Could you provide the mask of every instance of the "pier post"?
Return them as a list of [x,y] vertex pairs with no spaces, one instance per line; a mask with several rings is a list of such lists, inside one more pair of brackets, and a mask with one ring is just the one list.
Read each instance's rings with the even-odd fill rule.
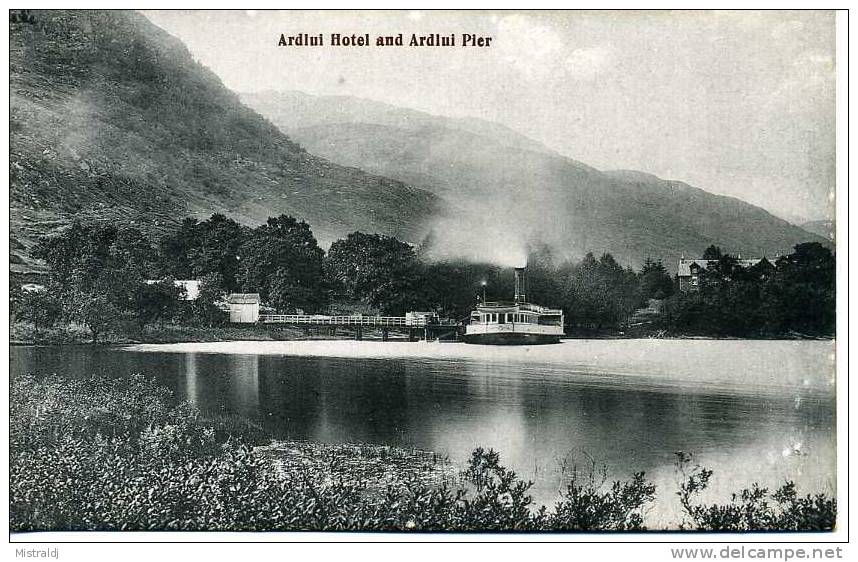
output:
[[362,327],[358,325],[355,329],[355,339],[358,340],[362,340]]

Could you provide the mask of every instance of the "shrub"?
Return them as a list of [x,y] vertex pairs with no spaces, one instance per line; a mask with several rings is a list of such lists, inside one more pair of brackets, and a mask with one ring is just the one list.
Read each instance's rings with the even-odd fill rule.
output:
[[[208,419],[190,404],[177,402],[169,391],[140,375],[119,379],[94,378],[77,380],[27,375],[12,378],[10,398],[10,528],[14,531],[61,530],[292,531],[298,530],[425,531],[644,531],[643,508],[654,499],[655,487],[640,473],[606,487],[607,470],[596,471],[593,461],[587,474],[574,473],[564,493],[552,511],[534,505],[529,492],[532,485],[501,464],[498,452],[478,448],[473,452],[457,486],[424,478],[429,461],[419,455],[355,446],[340,446],[339,455],[328,454],[321,444],[304,444],[314,463],[300,457],[280,466],[269,455],[271,448],[252,448],[266,439],[262,430],[249,422],[226,417]],[[694,505],[694,495],[705,489],[713,472],[695,466],[680,488],[680,498],[695,530],[820,530],[833,528],[835,503],[823,495],[798,497],[791,482],[772,494],[755,486],[735,497],[732,505]],[[390,462],[400,478],[374,480],[366,468]],[[679,467],[686,471],[691,457],[683,456]]]
[[643,472],[635,473],[629,482],[614,481],[606,492],[602,490],[608,479],[606,466],[597,471],[595,460],[591,458],[587,473],[580,473],[576,466],[572,469],[572,477],[561,500],[555,507],[554,514],[550,520],[551,528],[556,530],[607,531],[637,531],[645,529],[642,510],[645,505],[655,500],[655,486],[647,482]]
[[691,466],[692,456],[678,451],[676,465],[683,478],[678,495],[685,514],[690,518],[690,522],[683,523],[683,527],[695,530],[728,532],[743,531],[829,531],[834,528],[836,517],[836,500],[822,493],[798,498],[794,482],[788,481],[773,493],[755,483],[751,488],[732,494],[730,504],[701,505],[693,503],[694,498],[707,488],[713,472],[699,465]]

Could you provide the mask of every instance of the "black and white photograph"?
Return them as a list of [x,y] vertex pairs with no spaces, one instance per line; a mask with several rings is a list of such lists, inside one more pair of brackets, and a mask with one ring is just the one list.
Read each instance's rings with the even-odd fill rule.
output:
[[[845,455],[845,276],[845,167],[846,123],[837,120],[848,54],[837,47],[848,13],[834,10],[478,10],[26,9],[9,9],[9,276],[8,485],[10,541],[105,540],[230,536],[390,540],[629,540],[773,540],[835,541],[847,521]],[[14,556],[62,558],[63,544],[29,545]]]

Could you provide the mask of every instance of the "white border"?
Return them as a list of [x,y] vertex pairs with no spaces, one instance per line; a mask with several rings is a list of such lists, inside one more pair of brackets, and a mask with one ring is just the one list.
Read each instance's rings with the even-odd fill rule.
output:
[[[370,545],[372,550],[356,545],[328,545],[326,554],[360,559],[370,553],[375,561],[380,555],[400,558],[403,554],[420,559],[436,558],[442,548],[456,547],[456,552],[469,557],[513,559],[533,554],[534,543],[549,541],[611,541],[606,543],[575,544],[575,556],[609,556],[631,560],[669,560],[671,545],[711,545],[718,551],[728,544],[735,546],[752,543],[774,543],[786,548],[812,547],[819,544],[843,543],[847,540],[848,518],[848,459],[845,451],[849,436],[847,401],[849,388],[847,373],[848,349],[848,291],[847,287],[849,246],[848,211],[848,125],[847,70],[850,66],[848,43],[848,13],[840,12],[837,17],[837,242],[838,250],[837,335],[838,391],[837,395],[838,491],[838,530],[829,534],[806,534],[704,535],[663,533],[638,535],[497,535],[487,534],[449,535],[290,533],[42,533],[16,536],[8,546],[10,560],[15,557],[15,549],[27,545],[57,547],[63,560],[147,560],[155,556],[170,560],[202,558],[228,559],[261,556],[296,557],[315,554],[324,545],[220,544],[45,544],[58,541],[228,541],[367,542],[382,541],[399,542],[422,541],[443,543],[469,541],[525,542],[531,544],[461,544],[402,549],[401,545]],[[504,2],[473,1],[468,3],[443,1],[431,4],[432,8],[471,9],[537,8],[646,9],[645,5],[628,2],[607,2],[589,6],[560,5],[556,2],[531,2],[526,6],[511,6]],[[651,7],[679,9],[697,8],[740,9],[754,8],[819,9],[824,7],[810,2],[784,1],[775,6],[765,5],[749,6],[747,2],[720,2],[717,6],[686,2],[668,1]],[[252,8],[356,9],[342,1],[321,0],[310,3],[276,3],[269,0],[252,2]],[[162,1],[130,2],[131,7],[148,9],[169,8],[205,9],[228,7],[200,1],[168,2]],[[381,0],[360,7],[389,9],[428,8],[430,3],[412,3],[407,7],[401,2]],[[3,454],[1,502],[8,506],[8,458]],[[569,556],[569,545],[543,545],[539,548],[558,556]],[[114,2],[98,0],[81,7],[98,9],[123,7]],[[3,416],[4,429],[0,450],[8,452],[8,416]],[[38,3],[38,8],[69,8],[56,0]],[[8,124],[6,120],[1,137],[8,155]],[[9,210],[5,206],[1,217],[8,233]],[[8,391],[2,392],[2,409],[8,413]],[[1,243],[8,260],[9,253],[8,237],[3,237]],[[8,26],[4,26],[3,49],[8,49]],[[5,273],[0,290],[8,291],[9,276]],[[8,510],[2,508],[2,521],[8,530]],[[8,169],[6,165],[2,177],[8,189]],[[9,325],[3,321],[3,329],[8,342]],[[8,92],[8,74],[3,79]],[[800,540],[803,544],[785,544]],[[673,544],[645,544],[656,542]]]

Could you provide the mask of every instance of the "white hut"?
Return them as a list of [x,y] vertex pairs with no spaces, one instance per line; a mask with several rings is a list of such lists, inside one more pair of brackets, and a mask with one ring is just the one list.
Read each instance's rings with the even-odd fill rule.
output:
[[227,302],[229,306],[229,321],[232,323],[256,323],[259,319],[259,311],[261,299],[259,293],[234,293],[229,295]]

